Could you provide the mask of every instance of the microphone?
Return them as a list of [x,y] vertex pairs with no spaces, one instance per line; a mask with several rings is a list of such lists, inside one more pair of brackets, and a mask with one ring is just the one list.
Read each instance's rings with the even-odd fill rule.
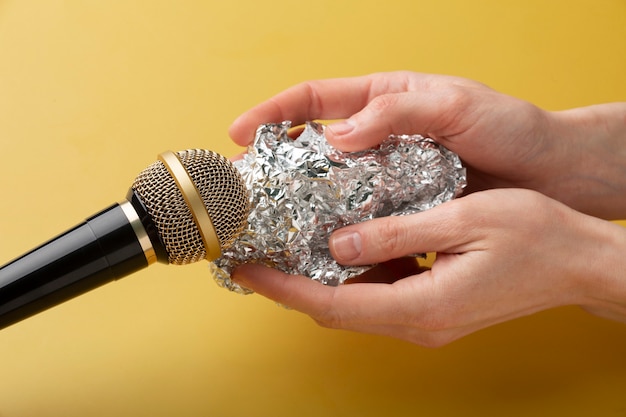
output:
[[222,249],[228,248],[245,226],[250,207],[247,189],[239,172],[227,158],[208,150],[193,149],[176,152],[165,152],[159,155],[158,160],[142,171],[133,182],[125,199],[90,217],[80,224],[34,249],[0,268],[0,329],[8,326],[107,283],[130,274],[157,262],[179,265],[219,258]]

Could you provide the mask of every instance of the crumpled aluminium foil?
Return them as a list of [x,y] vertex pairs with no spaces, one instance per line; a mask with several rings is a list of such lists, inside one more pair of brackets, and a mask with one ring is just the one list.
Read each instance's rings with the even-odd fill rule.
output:
[[412,214],[431,208],[459,195],[466,184],[466,173],[458,156],[430,139],[417,135],[392,135],[375,149],[352,153],[338,151],[326,142],[324,135],[324,125],[310,121],[296,140],[287,136],[291,123],[287,121],[280,124],[265,124],[258,128],[255,140],[242,159],[235,162],[250,192],[251,208],[247,226],[231,246],[222,251],[222,256],[211,263],[211,270],[218,284],[233,291],[244,293],[250,292],[230,280],[230,273],[236,266],[246,263],[260,263],[293,274],[301,274],[328,285],[338,285],[351,278],[364,272],[372,266],[342,266],[335,262],[329,251],[328,240],[332,231],[341,227],[377,217]]

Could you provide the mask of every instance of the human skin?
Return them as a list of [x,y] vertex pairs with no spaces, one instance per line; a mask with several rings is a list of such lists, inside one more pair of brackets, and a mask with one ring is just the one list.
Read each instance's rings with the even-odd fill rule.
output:
[[358,151],[377,145],[390,134],[419,133],[431,137],[461,156],[468,168],[469,192],[487,189],[508,187],[533,189],[558,200],[579,211],[606,219],[622,219],[626,213],[626,103],[610,103],[556,112],[545,111],[528,102],[497,92],[478,82],[457,77],[404,72],[374,74],[362,77],[309,81],[289,88],[241,115],[232,125],[229,132],[235,142],[243,146],[251,143],[258,124],[291,120],[295,125],[314,119],[346,119],[328,126],[326,137],[330,144],[343,151]]
[[551,113],[524,101],[497,92],[477,82],[455,77],[398,72],[343,79],[312,81],[296,85],[243,114],[230,128],[231,138],[241,145],[249,143],[258,124],[292,119],[296,124],[315,119],[344,119],[327,127],[326,138],[333,146],[348,152],[375,146],[390,134],[417,133],[427,135],[459,154],[468,168],[468,195],[415,215],[381,218],[342,228],[331,235],[329,245],[335,260],[345,265],[388,264],[414,253],[437,253],[432,269],[407,271],[402,280],[379,268],[367,282],[329,288],[302,276],[294,276],[257,265],[244,265],[233,271],[233,280],[254,291],[307,314],[323,326],[391,336],[426,346],[441,346],[484,327],[561,305],[579,305],[595,314],[626,322],[626,280],[622,277],[625,269],[626,229],[603,219],[624,218],[626,207],[626,103],[615,103]]

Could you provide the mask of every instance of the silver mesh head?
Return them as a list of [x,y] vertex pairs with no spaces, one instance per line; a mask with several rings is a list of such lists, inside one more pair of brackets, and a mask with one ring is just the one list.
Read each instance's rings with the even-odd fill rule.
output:
[[[159,233],[169,257],[169,263],[180,265],[196,262],[206,258],[207,252],[201,235],[195,223],[194,218],[178,186],[163,163],[158,161],[145,168],[136,178],[132,186],[143,202]],[[210,217],[222,248],[227,248],[234,240],[245,225],[249,210],[249,199],[247,190],[238,171],[227,158],[208,150],[193,149],[181,151],[176,153],[199,192]]]

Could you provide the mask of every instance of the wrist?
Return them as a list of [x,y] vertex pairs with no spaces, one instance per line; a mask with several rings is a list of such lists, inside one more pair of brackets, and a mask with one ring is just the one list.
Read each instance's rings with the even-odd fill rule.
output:
[[546,193],[579,211],[606,219],[626,219],[626,152],[626,103],[610,103],[550,113],[550,134],[555,138],[557,175],[552,182],[554,187]]
[[626,228],[613,223],[592,218],[588,223],[592,240],[588,244],[583,257],[579,258],[585,264],[580,268],[585,272],[580,275],[581,300],[580,305],[593,314],[626,322]]

